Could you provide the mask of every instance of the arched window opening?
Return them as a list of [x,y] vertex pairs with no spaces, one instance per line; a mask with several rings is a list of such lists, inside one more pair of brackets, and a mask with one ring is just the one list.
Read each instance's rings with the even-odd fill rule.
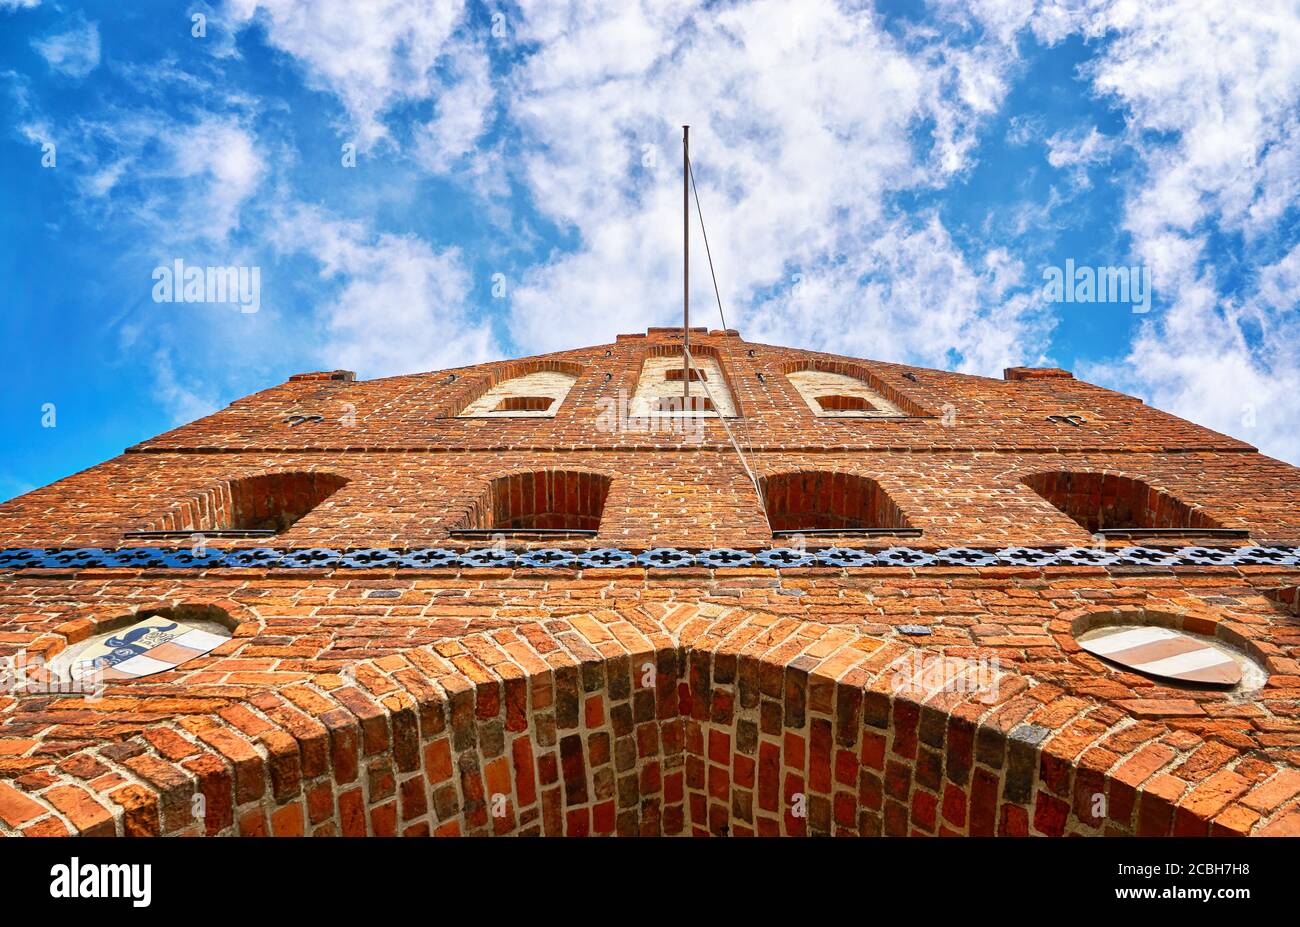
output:
[[785,375],[817,417],[843,417],[888,418],[907,416],[908,412],[881,394],[862,379],[845,374],[819,369],[802,369],[789,372]]
[[577,379],[574,372],[547,369],[533,372],[507,379],[487,389],[464,408],[456,417],[463,418],[522,417],[553,417]]
[[722,357],[716,350],[702,344],[691,351],[692,362],[689,381],[684,382],[684,358],[680,347],[669,345],[656,350],[645,357],[629,409],[631,417],[737,417],[739,413],[734,395],[722,364]]

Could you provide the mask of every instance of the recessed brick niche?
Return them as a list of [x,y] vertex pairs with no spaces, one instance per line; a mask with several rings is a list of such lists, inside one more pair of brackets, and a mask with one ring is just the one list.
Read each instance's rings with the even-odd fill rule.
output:
[[492,481],[486,493],[475,501],[465,527],[470,528],[521,531],[532,529],[555,530],[564,529],[594,531],[599,528],[601,516],[610,486],[610,477],[601,474],[558,470],[542,470],[500,477]]
[[823,530],[847,530],[871,528],[912,528],[896,504],[875,480],[848,473],[829,471],[802,471],[767,476],[760,479],[768,515],[773,531]]
[[188,499],[151,525],[151,529],[166,531],[269,530],[277,533],[285,531],[348,483],[346,478],[331,473],[309,472],[285,472],[254,475],[225,481],[207,488]]
[[1137,528],[1184,529],[1218,529],[1222,527],[1218,522],[1167,493],[1162,492],[1139,480],[1111,473],[1085,472],[1051,472],[1030,475],[1024,483],[1090,532],[1106,529]]

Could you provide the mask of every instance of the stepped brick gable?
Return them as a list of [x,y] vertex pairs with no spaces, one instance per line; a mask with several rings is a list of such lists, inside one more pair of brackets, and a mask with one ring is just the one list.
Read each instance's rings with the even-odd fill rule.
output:
[[[1249,446],[1053,368],[1011,368],[998,380],[749,342],[734,331],[691,330],[692,377],[682,375],[682,330],[664,328],[558,354],[366,381],[347,371],[306,372],[127,450],[120,456],[0,506],[0,659],[0,833],[7,835],[1300,835],[1300,471]],[[1079,638],[1126,627],[1158,627],[1157,648],[1127,664],[1085,651]]]

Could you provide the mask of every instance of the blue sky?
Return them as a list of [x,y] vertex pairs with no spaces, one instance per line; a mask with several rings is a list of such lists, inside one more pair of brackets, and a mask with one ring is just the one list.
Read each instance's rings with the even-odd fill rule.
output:
[[[729,322],[748,338],[995,376],[1009,364],[1056,364],[1300,463],[1296,305],[1300,299],[1300,14],[1294,3],[985,0],[600,4],[372,2],[78,3],[0,0],[0,262],[7,298],[0,498],[9,498],[108,458],[132,444],[304,370],[346,368],[366,379],[584,345],[680,319],[680,124],[692,124],[693,157]],[[222,303],[156,302],[154,269],[184,264],[259,269],[257,312]],[[1069,261],[1080,267],[1128,266],[1150,274],[1153,296],[1146,313],[1125,302],[1055,303],[1044,292],[1044,271]],[[708,278],[698,264],[693,305],[711,306]]]

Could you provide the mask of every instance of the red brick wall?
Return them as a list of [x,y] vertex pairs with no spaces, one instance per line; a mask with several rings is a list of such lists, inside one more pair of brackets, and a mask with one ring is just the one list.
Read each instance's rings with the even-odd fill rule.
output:
[[[281,535],[276,543],[302,547],[443,546],[496,477],[541,469],[577,470],[607,475],[611,481],[598,540],[602,545],[763,547],[771,543],[760,503],[733,450],[657,453],[500,450],[446,453],[254,453],[128,454],[0,506],[0,522],[9,546],[116,546],[123,530],[149,527],[180,501],[227,480],[278,470],[313,471],[345,477],[350,482]],[[924,537],[909,542],[922,547],[1091,544],[1088,531],[1021,481],[1044,468],[1092,471],[1107,469],[1146,480],[1229,528],[1249,528],[1253,542],[1300,542],[1300,492],[1293,468],[1259,455],[1227,454],[1057,455],[1013,453],[983,455],[827,452],[753,453],[751,464],[759,476],[810,469],[850,473],[875,480]],[[890,541],[853,539],[847,545],[884,546]],[[256,546],[258,542],[222,542],[222,546]]]
[[[221,607],[238,623],[233,640],[174,671],[116,686],[97,704],[53,694],[0,695],[0,833],[407,833],[440,832],[879,833],[1300,833],[1300,633],[1295,618],[1295,567],[971,569],[967,568],[584,570],[28,570],[0,575],[0,654],[54,654],[112,622],[165,605]],[[213,526],[270,513],[237,498],[237,487],[261,486],[251,497],[303,515],[274,540],[283,547],[478,546],[448,537],[453,528],[494,522],[600,524],[597,539],[534,544],[759,548],[773,543],[764,512],[719,420],[705,420],[699,443],[676,433],[604,429],[601,403],[633,394],[645,357],[681,349],[672,331],[539,358],[365,382],[319,375],[270,388],[76,475],[0,506],[7,547],[120,546],[124,529]],[[917,547],[1089,544],[1088,529],[1025,484],[1035,473],[1106,473],[1085,494],[1089,507],[1140,502],[1126,478],[1148,486],[1145,516],[1163,523],[1182,518],[1251,531],[1251,542],[1300,543],[1300,473],[1243,444],[1073,378],[1027,374],[996,380],[744,342],[733,333],[692,332],[692,350],[718,359],[742,416],[729,423],[759,477],[821,472],[787,509],[798,520],[897,522],[923,530]],[[1098,613],[1157,617],[1248,651],[1270,674],[1263,688],[1247,694],[1173,688],[1090,657],[1075,642],[1075,623]],[[912,415],[898,420],[817,418],[783,373],[809,367],[858,376]],[[454,415],[500,380],[544,369],[578,377],[554,418],[458,419]],[[898,659],[977,661],[997,658],[1004,681],[991,705],[948,690],[895,693]],[[505,817],[492,816],[492,794],[507,795]],[[898,540],[860,538],[835,543],[887,546]],[[269,474],[299,474],[276,483],[245,482]],[[205,818],[194,820],[195,792],[204,795]],[[1047,416],[1081,415],[1079,428]],[[290,428],[290,415],[322,416]]]
[[[36,695],[0,700],[0,829],[21,832],[393,833],[527,831],[706,832],[1289,833],[1300,827],[1294,705],[1300,674],[1294,618],[1266,596],[1286,571],[1173,571],[1113,578],[1100,569],[1003,570],[797,570],[377,571],[339,574],[233,569],[202,577],[121,570],[13,578],[2,589],[11,642],[47,654],[103,628],[103,621],[160,601],[223,609],[238,622],[233,640],[178,670],[119,686],[93,707],[79,698]],[[1272,674],[1268,688],[1249,700],[1213,690],[1178,690],[1106,666],[1080,650],[1070,632],[1083,615],[1158,608],[1162,618],[1250,649]],[[985,661],[997,667],[997,692],[947,690],[929,674],[934,661]],[[902,621],[926,625],[931,636],[909,639],[893,630]],[[486,812],[496,793],[508,796],[503,819]],[[206,796],[203,822],[192,818],[196,790]],[[1090,815],[1098,794],[1104,796],[1105,820]],[[398,599],[370,599],[373,590],[395,590]]]
[[[824,451],[1016,453],[1249,453],[1251,446],[1143,405],[1140,401],[1072,378],[1005,381],[751,343],[734,336],[694,333],[692,351],[718,358],[747,422],[746,443],[771,452]],[[132,450],[322,451],[328,449],[448,452],[461,449],[486,452],[499,447],[616,450],[646,447],[684,450],[680,435],[613,434],[600,430],[600,400],[633,394],[646,356],[679,352],[680,334],[621,336],[616,343],[524,360],[368,381],[290,381],[239,400],[220,412],[147,441]],[[906,421],[830,420],[816,417],[785,377],[784,371],[808,367],[862,377],[878,392],[912,412],[932,416]],[[497,381],[548,368],[574,373],[578,378],[556,419],[510,421],[448,419]],[[706,447],[730,449],[721,423],[706,424]],[[1082,428],[1045,420],[1047,415],[1080,412],[1088,420]],[[292,413],[321,414],[325,421],[290,428],[283,420]]]

